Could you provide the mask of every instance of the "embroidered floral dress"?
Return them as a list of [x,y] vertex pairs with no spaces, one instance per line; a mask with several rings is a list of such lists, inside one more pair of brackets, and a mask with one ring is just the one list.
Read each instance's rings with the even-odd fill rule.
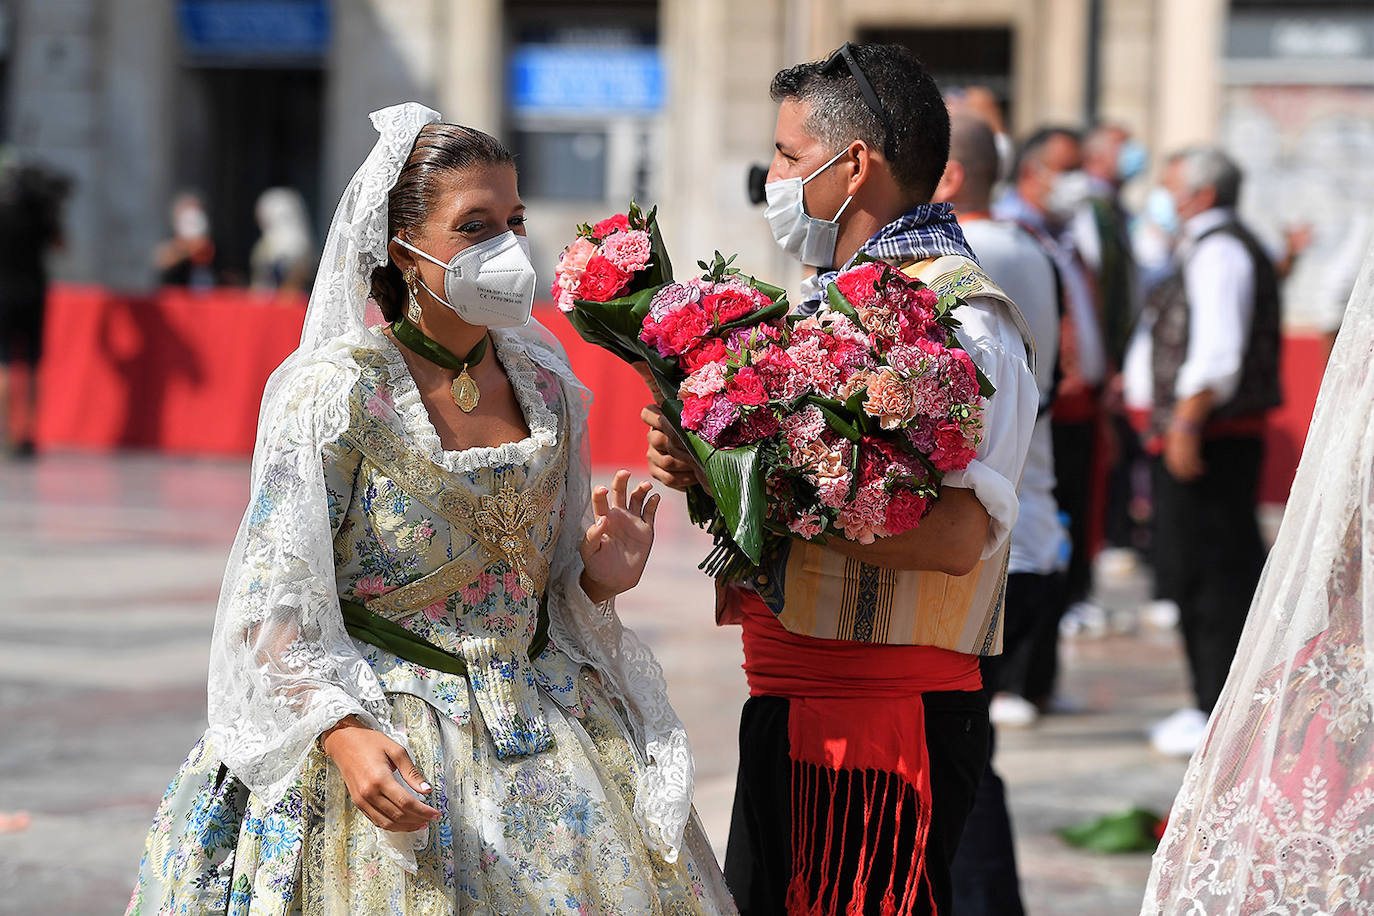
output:
[[[296,783],[269,806],[223,766],[208,735],[197,744],[171,784],[155,818],[128,914],[343,914],[556,913],[687,914],[735,911],[714,858],[693,817],[675,863],[646,844],[634,808],[645,765],[642,752],[595,670],[577,663],[547,630],[550,558],[563,524],[569,479],[568,407],[560,377],[534,363],[516,338],[495,334],[496,348],[530,428],[528,439],[496,447],[444,452],[400,353],[391,344],[354,354],[361,371],[349,395],[348,430],[321,454],[334,544],[337,594],[465,659],[467,676],[424,668],[359,639],[355,645],[383,687],[383,713],[434,790],[426,800],[445,816],[417,834],[389,834],[376,828],[351,802],[339,771],[317,748],[309,753]],[[271,487],[261,487],[246,531],[273,531]],[[299,639],[285,643],[271,665],[309,667],[310,646]],[[251,576],[236,586],[247,597],[256,587]]]

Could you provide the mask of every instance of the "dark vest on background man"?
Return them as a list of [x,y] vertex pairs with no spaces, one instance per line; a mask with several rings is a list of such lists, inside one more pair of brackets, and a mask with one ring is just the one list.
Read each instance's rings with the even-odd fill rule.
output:
[[1102,198],[1091,198],[1090,206],[1100,245],[1100,262],[1096,277],[1101,305],[1101,322],[1104,342],[1112,365],[1122,366],[1136,318],[1133,305],[1136,268],[1130,245],[1128,216],[1116,201]]
[[1220,233],[1232,236],[1245,247],[1254,269],[1254,307],[1237,390],[1228,401],[1214,406],[1207,423],[1213,433],[1218,432],[1226,422],[1261,418],[1267,411],[1280,405],[1282,399],[1279,374],[1281,322],[1279,280],[1270,256],[1252,233],[1233,218],[1203,233],[1191,243],[1190,253],[1177,263],[1173,273],[1152,291],[1147,307],[1155,315],[1152,333],[1154,402],[1150,433],[1163,436],[1171,421],[1178,375],[1186,359],[1190,332],[1190,313],[1183,273],[1188,259],[1204,238]]

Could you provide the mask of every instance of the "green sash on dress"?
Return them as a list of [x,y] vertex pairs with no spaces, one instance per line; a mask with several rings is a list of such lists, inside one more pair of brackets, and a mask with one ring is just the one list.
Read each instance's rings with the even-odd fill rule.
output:
[[[389,652],[401,659],[428,668],[462,676],[467,676],[467,665],[463,658],[424,639],[401,625],[369,611],[360,603],[341,598],[340,603],[347,632],[355,638]],[[540,603],[535,632],[528,651],[531,661],[541,655],[549,641],[549,619],[546,599]]]

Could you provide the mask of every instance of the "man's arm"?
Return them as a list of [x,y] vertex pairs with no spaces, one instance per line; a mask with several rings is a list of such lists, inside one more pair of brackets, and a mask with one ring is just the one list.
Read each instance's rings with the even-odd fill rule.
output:
[[931,570],[954,576],[968,575],[981,559],[988,534],[990,515],[970,489],[959,487],[945,487],[933,508],[917,527],[900,535],[878,539],[868,546],[838,537],[829,538],[826,545],[828,549],[873,566],[901,570]]

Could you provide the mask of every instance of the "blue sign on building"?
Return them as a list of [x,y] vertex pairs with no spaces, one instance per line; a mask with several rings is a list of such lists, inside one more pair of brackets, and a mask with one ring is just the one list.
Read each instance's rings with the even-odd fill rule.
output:
[[221,58],[321,58],[327,53],[331,27],[329,0],[179,0],[178,19],[183,47],[193,57]]
[[653,114],[663,107],[666,93],[663,62],[658,49],[652,46],[623,46],[601,47],[524,44],[516,47],[509,60],[508,87],[510,106],[516,114],[570,115],[621,114]]

